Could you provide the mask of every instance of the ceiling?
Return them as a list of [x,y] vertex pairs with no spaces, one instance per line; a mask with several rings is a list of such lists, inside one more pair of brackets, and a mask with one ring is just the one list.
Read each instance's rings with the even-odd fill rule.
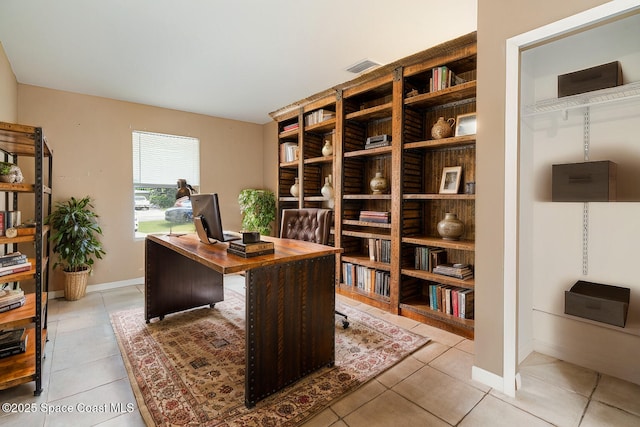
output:
[[357,77],[345,69],[364,59],[386,64],[441,43],[476,30],[476,0],[459,0],[452,4],[434,0],[327,0],[319,1],[297,0],[55,0],[1,0],[0,5],[0,40],[19,83],[262,124],[270,121],[269,113],[294,102]]

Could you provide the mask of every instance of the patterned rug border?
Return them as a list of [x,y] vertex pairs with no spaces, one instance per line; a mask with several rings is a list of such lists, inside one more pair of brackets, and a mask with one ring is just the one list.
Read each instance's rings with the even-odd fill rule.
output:
[[[294,426],[302,424],[328,407],[334,402],[347,396],[399,363],[423,347],[432,340],[428,337],[424,337],[403,327],[392,323],[387,320],[365,311],[359,309],[347,303],[342,303],[336,299],[336,309],[348,315],[350,323],[359,322],[372,328],[376,325],[392,330],[396,329],[407,335],[413,336],[415,340],[414,347],[380,369],[364,380],[355,380],[346,388],[336,395],[323,398],[306,411],[283,424],[278,422],[278,425]],[[141,415],[147,426],[158,426],[149,409],[134,368],[127,353],[124,338],[120,335],[118,319],[130,313],[140,312],[142,322],[144,322],[144,307],[119,311],[110,314],[111,322],[132,389]],[[292,393],[303,379],[258,403],[255,407],[248,411],[248,415],[255,413],[257,415],[264,410],[271,412],[276,401]],[[244,302],[244,295],[231,289],[225,288],[225,298],[236,298]],[[332,371],[340,368],[337,353],[336,356],[336,365],[331,368],[327,368],[324,374],[315,373],[310,375],[314,381],[322,375],[327,375]],[[246,425],[255,425],[239,419],[239,423],[233,423],[221,422],[213,425],[219,426]],[[336,316],[336,340],[338,340],[340,331],[343,331],[341,318]],[[198,308],[193,310],[210,310],[207,308]],[[216,305],[224,304],[224,300]],[[231,323],[235,322],[231,319],[227,319]]]

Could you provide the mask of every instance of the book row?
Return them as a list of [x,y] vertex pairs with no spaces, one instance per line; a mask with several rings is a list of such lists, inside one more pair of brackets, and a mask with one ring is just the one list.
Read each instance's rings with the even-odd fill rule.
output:
[[6,231],[8,228],[12,228],[16,227],[21,224],[21,211],[0,211],[0,236],[5,236]]
[[429,303],[431,310],[439,311],[457,317],[464,319],[474,319],[474,291],[470,289],[459,288],[449,285],[442,285],[434,284],[429,286]]
[[461,78],[455,75],[455,73],[446,66],[440,66],[432,69],[432,76],[429,82],[429,91],[434,92],[440,90],[445,89],[454,85],[464,83],[464,79]]
[[415,260],[414,264],[416,269],[431,272],[433,272],[434,267],[447,262],[447,253],[444,249],[436,247],[419,246],[415,248]]
[[368,240],[369,258],[371,261],[389,263],[391,262],[391,240],[370,238]]
[[[315,111],[314,111],[309,114],[305,116],[305,126],[309,126],[317,124],[335,117],[335,113],[336,112],[324,109],[320,109]],[[285,129],[286,131],[286,126]]]
[[342,266],[343,268],[343,281],[346,285],[355,287],[367,293],[374,293],[386,297],[390,297],[390,273],[385,271],[375,269],[360,265],[344,262]]
[[280,156],[281,162],[290,162],[298,160],[299,153],[299,149],[297,144],[292,142],[285,142],[280,145]]

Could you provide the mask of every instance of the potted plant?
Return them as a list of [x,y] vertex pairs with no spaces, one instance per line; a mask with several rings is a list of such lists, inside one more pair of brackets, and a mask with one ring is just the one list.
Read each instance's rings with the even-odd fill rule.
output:
[[88,277],[95,259],[101,259],[105,252],[97,236],[102,235],[102,230],[97,222],[98,215],[94,212],[90,197],[86,196],[80,200],[72,196],[68,201],[57,202],[54,209],[44,222],[50,224],[53,230],[50,240],[53,245],[52,249],[58,258],[52,268],[60,266],[65,274],[65,299],[70,300],[76,300],[85,296]]
[[270,235],[271,224],[275,219],[276,206],[274,193],[268,190],[245,189],[240,192],[238,199],[242,216],[242,226],[244,231],[258,231],[262,235]]

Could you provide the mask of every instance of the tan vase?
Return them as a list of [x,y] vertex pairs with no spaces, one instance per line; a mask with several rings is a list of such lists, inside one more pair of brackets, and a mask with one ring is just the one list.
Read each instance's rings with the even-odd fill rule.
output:
[[290,188],[290,192],[292,196],[297,197],[299,196],[299,178],[295,177],[297,178],[294,178],[294,183]]
[[438,139],[447,138],[453,135],[454,126],[456,121],[452,118],[446,119],[445,121],[444,117],[440,117],[437,121],[432,127],[431,134],[433,139]]
[[82,271],[76,272],[64,272],[65,280],[65,289],[64,294],[66,300],[73,301],[78,300],[82,298],[86,295],[86,289],[90,271],[91,270],[87,269]]
[[376,172],[375,176],[371,179],[370,183],[370,187],[372,191],[372,194],[383,194],[387,189],[387,179],[382,176],[382,172]]
[[330,139],[326,139],[325,142],[324,146],[322,148],[322,155],[325,156],[331,156],[333,153],[333,148]]
[[437,228],[438,232],[444,240],[458,240],[463,235],[465,227],[463,222],[457,218],[457,215],[453,213],[445,213],[445,218],[439,222],[438,221]]

